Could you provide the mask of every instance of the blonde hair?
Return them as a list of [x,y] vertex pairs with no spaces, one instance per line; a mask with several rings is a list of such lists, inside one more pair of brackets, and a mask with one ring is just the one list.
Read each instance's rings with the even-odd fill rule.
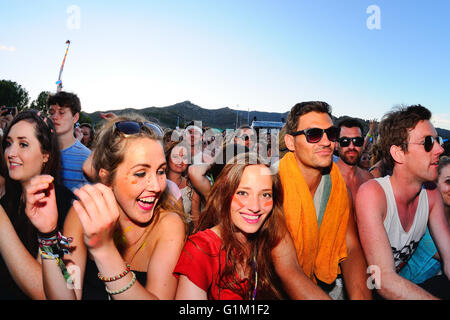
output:
[[116,122],[124,121],[149,122],[146,118],[140,115],[132,113],[128,113],[107,121],[100,129],[96,137],[93,155],[93,164],[96,174],[96,180],[101,181],[98,175],[101,168],[108,171],[109,175],[105,183],[110,185],[114,179],[117,167],[123,162],[125,155],[128,143],[131,139],[135,139],[145,137],[160,142],[162,147],[162,138],[155,132],[147,126],[142,126],[140,132],[132,135],[121,134],[115,127]]
[[[146,118],[137,114],[132,113],[119,116],[106,122],[100,129],[96,138],[93,154],[93,166],[95,170],[95,180],[112,186],[118,166],[124,161],[130,139],[148,138],[159,142],[163,149],[162,137],[156,132],[148,126],[142,126],[139,132],[135,134],[124,134],[117,130],[115,126],[116,122],[125,121],[149,122]],[[156,206],[152,220],[156,222],[159,218],[161,210],[171,211],[177,213],[186,223],[186,217],[181,206],[173,196],[169,194],[167,186]],[[99,174],[101,168],[105,170],[109,173],[105,178],[100,179]]]

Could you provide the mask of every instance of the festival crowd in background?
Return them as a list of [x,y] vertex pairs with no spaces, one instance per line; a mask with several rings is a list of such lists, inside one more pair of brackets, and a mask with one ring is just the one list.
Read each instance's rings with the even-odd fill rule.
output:
[[221,130],[202,126],[195,120],[183,128],[164,128],[140,115],[104,113],[100,124],[79,123],[81,104],[77,94],[61,91],[49,96],[46,113],[29,109],[17,113],[0,108],[0,124],[2,129],[0,187],[0,299],[180,299],[184,300],[265,299],[450,299],[450,164],[449,151],[431,123],[431,111],[420,105],[395,107],[378,121],[371,120],[368,133],[359,119],[346,116],[334,124],[330,105],[320,101],[301,102],[292,107],[281,130],[256,130],[248,125],[235,130]]

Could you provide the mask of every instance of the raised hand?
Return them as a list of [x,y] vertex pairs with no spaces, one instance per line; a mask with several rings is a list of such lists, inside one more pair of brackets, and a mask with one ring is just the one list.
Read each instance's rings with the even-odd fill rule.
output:
[[83,131],[82,133],[81,128],[77,127],[76,129],[75,127],[75,136],[77,140],[82,141],[83,137]]
[[54,231],[57,227],[58,217],[58,213],[55,194],[55,189],[53,184],[54,178],[49,175],[40,175],[32,178],[29,183],[25,188],[26,205],[25,212],[29,219],[39,232],[44,233],[49,233]]
[[116,114],[112,112],[107,112],[109,113],[100,113],[100,117],[103,119],[108,120],[116,118],[117,116]]
[[112,189],[100,183],[93,185],[86,184],[81,188],[73,192],[80,199],[73,202],[73,206],[78,215],[84,231],[84,240],[86,245],[92,254],[100,249],[114,247],[113,235],[119,216],[120,211]]
[[378,123],[376,119],[373,119],[369,121],[369,133],[374,134],[375,134],[376,130],[378,126]]
[[12,121],[14,117],[17,113],[17,107],[14,107],[13,111],[11,113],[10,110],[5,107],[7,106],[1,106],[0,109],[0,128],[3,130],[5,130]]

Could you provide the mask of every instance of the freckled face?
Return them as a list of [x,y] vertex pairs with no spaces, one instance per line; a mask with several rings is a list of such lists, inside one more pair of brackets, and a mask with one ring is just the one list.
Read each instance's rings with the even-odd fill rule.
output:
[[231,212],[231,219],[233,223],[242,234],[249,234],[257,232],[261,227],[271,212],[273,207],[272,188],[272,179],[270,170],[265,165],[249,165],[244,171],[239,185],[233,197],[230,210]]
[[124,161],[118,166],[115,178],[113,184],[113,191],[120,206],[123,212],[129,219],[138,223],[147,223],[152,218],[155,207],[166,187],[166,173],[165,175],[166,163],[163,148],[160,142],[149,138],[138,138],[127,141]]

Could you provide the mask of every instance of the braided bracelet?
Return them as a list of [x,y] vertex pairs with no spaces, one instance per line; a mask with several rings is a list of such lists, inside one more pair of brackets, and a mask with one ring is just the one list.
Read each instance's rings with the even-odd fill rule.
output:
[[132,280],[124,287],[121,289],[114,291],[109,290],[106,286],[105,288],[106,292],[110,295],[114,295],[122,293],[129,289],[135,283],[136,279],[136,275],[132,270],[131,273],[133,276]]
[[99,271],[98,276],[98,278],[104,282],[109,282],[118,280],[122,278],[127,275],[130,271],[131,270],[131,266],[128,264],[126,264],[126,270],[124,271],[118,275],[111,277],[103,277]]
[[42,259],[48,259],[55,260],[61,271],[67,283],[74,284],[67,269],[62,259],[65,254],[70,254],[70,250],[60,247],[60,243],[62,245],[69,246],[73,239],[64,237],[59,231],[57,234],[49,238],[45,238],[41,236],[38,236],[39,247],[39,251]]

